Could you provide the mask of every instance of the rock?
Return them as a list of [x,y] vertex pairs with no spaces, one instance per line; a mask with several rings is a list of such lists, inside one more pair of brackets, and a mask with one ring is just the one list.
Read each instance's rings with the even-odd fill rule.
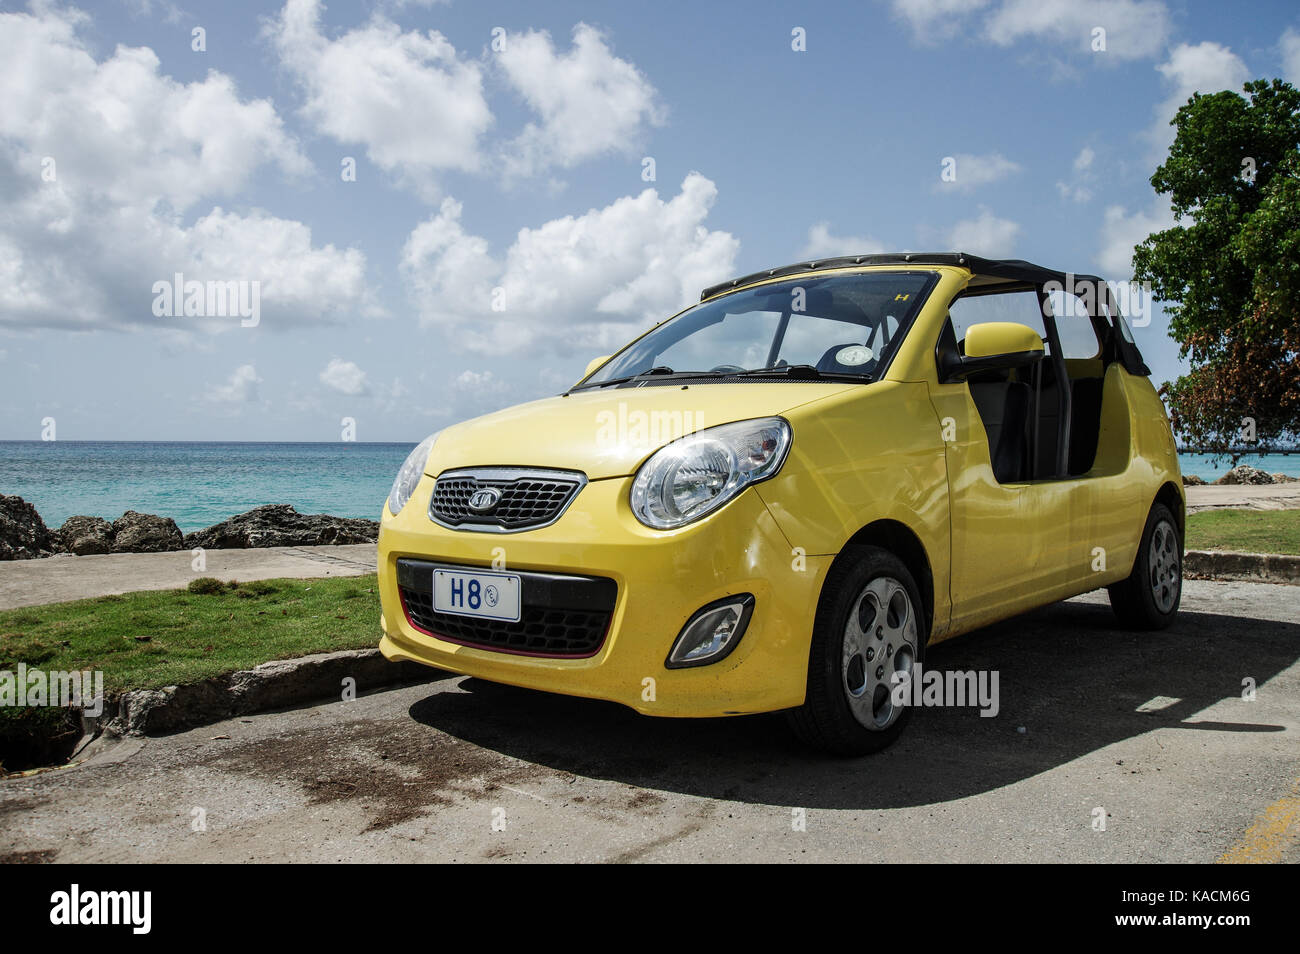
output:
[[1240,464],[1230,470],[1212,483],[1216,485],[1269,485],[1275,483],[1273,476],[1264,471],[1246,464]]
[[25,560],[51,555],[60,549],[58,538],[47,527],[33,505],[18,496],[0,495],[0,560]]
[[183,549],[183,536],[173,519],[128,511],[111,524],[114,535],[112,553],[135,552],[165,552]]
[[186,548],[201,547],[208,549],[254,548],[284,546],[305,546],[367,543],[376,541],[379,525],[377,521],[355,518],[343,518],[320,514],[316,515],[299,514],[290,504],[263,505],[187,536],[183,540]]
[[1273,483],[1277,484],[1293,482],[1300,480],[1300,477],[1291,476],[1283,473],[1273,473],[1269,475],[1272,477]]
[[127,691],[107,700],[96,727],[110,737],[174,732],[246,714],[287,707],[326,698],[337,698],[340,684],[351,678],[359,691],[404,683],[426,682],[433,677],[429,668],[412,662],[390,663],[375,648],[319,654],[264,663],[252,669],[216,676],[193,684]]
[[57,533],[64,550],[77,555],[104,554],[112,551],[114,543],[114,532],[113,525],[99,517],[77,515],[68,518]]
[[1201,477],[1194,475],[1183,475],[1182,479],[1184,486],[1203,486],[1208,483]]

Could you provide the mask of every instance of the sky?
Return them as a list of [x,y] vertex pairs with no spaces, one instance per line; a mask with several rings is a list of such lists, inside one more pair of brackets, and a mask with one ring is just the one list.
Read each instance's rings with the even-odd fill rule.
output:
[[[0,417],[0,439],[130,440],[414,441],[452,422],[566,389],[587,365],[727,278],[804,259],[885,250],[959,250],[1127,281],[1133,244],[1173,221],[1148,181],[1174,136],[1168,121],[1191,93],[1234,89],[1259,76],[1300,83],[1300,7],[1293,2],[1179,2],[1175,0],[931,0],[618,4],[403,0],[268,3],[105,0],[96,4],[0,3]],[[1157,383],[1179,373],[1178,353],[1160,314],[1135,333]],[[195,281],[204,293],[187,314],[185,295]],[[207,291],[233,292],[226,308]]]

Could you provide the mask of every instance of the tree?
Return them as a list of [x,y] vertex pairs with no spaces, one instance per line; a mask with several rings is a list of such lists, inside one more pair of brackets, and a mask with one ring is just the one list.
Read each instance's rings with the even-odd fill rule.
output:
[[1247,82],[1244,96],[1231,91],[1192,96],[1171,121],[1178,131],[1168,156],[1150,180],[1157,193],[1169,195],[1176,226],[1151,235],[1134,249],[1135,280],[1150,281],[1153,295],[1165,304],[1171,337],[1180,343],[1180,357],[1191,356],[1191,371],[1162,388],[1176,432],[1188,442],[1222,454],[1254,437],[1262,449],[1300,433],[1300,91],[1280,80]]

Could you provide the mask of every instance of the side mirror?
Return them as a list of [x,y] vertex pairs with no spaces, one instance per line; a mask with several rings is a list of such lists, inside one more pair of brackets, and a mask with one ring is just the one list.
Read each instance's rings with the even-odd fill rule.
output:
[[1044,358],[1043,340],[1032,328],[1015,322],[985,322],[973,326],[968,330],[965,340],[965,357],[949,351],[941,356],[941,378],[945,381],[964,379],[973,373],[1026,366]]
[[587,366],[578,383],[587,378],[609,360],[610,354],[593,359]]

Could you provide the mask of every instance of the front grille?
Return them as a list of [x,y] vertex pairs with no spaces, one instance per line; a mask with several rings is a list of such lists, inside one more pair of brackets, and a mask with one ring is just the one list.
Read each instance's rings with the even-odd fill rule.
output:
[[[545,526],[557,520],[585,484],[585,475],[571,471],[506,468],[478,468],[471,470],[447,471],[435,480],[428,515],[436,522],[447,527],[494,532],[509,532]],[[494,488],[501,496],[489,510],[479,512],[470,507],[470,500],[477,491]]]
[[604,642],[616,602],[617,584],[607,578],[521,572],[521,619],[517,622],[486,619],[438,612],[433,609],[432,581],[434,569],[471,570],[475,568],[404,558],[398,561],[398,585],[407,618],[413,626],[431,635],[465,645],[511,653],[543,656],[584,657],[595,655]]

